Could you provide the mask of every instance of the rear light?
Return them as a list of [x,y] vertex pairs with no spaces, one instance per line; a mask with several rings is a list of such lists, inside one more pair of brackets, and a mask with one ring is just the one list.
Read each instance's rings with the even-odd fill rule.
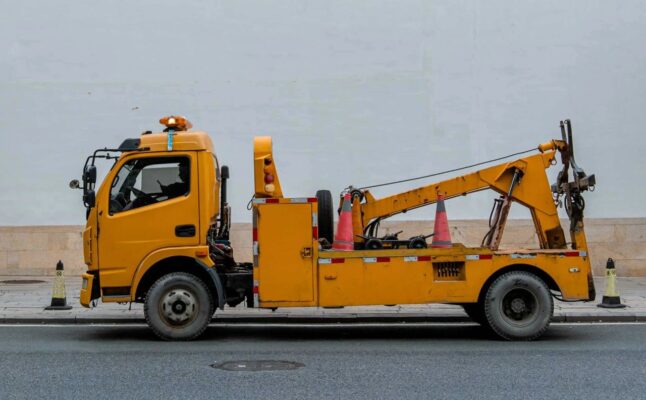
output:
[[273,196],[276,189],[277,180],[275,168],[271,156],[267,156],[262,160],[263,164],[263,169],[262,169],[264,185],[264,192],[269,195]]

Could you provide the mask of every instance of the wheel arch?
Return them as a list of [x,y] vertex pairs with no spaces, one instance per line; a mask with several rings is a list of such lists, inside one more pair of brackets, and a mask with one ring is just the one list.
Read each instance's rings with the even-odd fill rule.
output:
[[483,302],[484,298],[489,287],[497,278],[506,273],[516,271],[522,271],[534,274],[545,282],[550,290],[561,291],[558,285],[549,273],[536,266],[528,264],[512,264],[498,270],[489,277],[482,286],[478,298],[478,302]]
[[142,302],[152,284],[164,275],[175,272],[184,272],[195,276],[204,282],[210,291],[217,308],[223,309],[225,302],[223,285],[217,273],[203,262],[194,258],[180,255],[168,257],[158,261],[148,268],[139,280],[133,296],[134,301]]

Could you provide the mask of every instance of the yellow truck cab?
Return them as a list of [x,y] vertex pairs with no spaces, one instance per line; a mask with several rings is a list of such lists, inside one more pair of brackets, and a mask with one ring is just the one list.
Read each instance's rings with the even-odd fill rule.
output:
[[[204,132],[190,130],[191,124],[184,117],[173,116],[160,119],[166,130],[158,133],[145,132],[138,138],[125,140],[118,148],[97,150],[86,160],[81,183],[72,180],[71,187],[82,189],[87,212],[87,223],[83,233],[85,263],[89,269],[83,276],[80,303],[89,308],[100,298],[104,302],[144,302],[145,317],[152,330],[164,340],[190,340],[203,333],[216,310],[246,302],[247,307],[337,307],[367,305],[443,303],[460,304],[473,319],[507,340],[529,340],[537,338],[548,328],[553,312],[553,299],[593,301],[595,295],[583,223],[582,193],[595,185],[594,175],[588,176],[574,162],[570,121],[561,124],[562,138],[539,145],[536,154],[377,200],[368,190],[349,187],[354,241],[349,251],[333,250],[333,199],[329,191],[319,190],[314,196],[284,197],[273,155],[271,137],[259,137],[254,140],[254,198],[252,202],[253,239],[253,263],[236,263],[229,239],[230,208],[226,198],[228,167],[219,165],[211,138]],[[494,205],[489,233],[478,248],[455,243],[443,248],[427,247],[424,235],[401,240],[395,235],[378,236],[379,221],[407,210],[437,203],[439,194],[449,199],[487,188],[502,194]],[[508,211],[513,202],[530,208],[541,248],[537,249],[499,249]],[[559,221],[555,200],[564,202],[570,219],[570,239],[569,243]],[[96,161],[100,159],[115,161],[96,192]],[[545,170],[555,163],[560,152],[563,168],[556,183],[550,187]],[[568,181],[571,167],[573,182]]]

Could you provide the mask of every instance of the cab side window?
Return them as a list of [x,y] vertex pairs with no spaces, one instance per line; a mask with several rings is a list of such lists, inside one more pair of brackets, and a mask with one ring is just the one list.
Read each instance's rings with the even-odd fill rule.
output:
[[185,157],[162,157],[134,159],[125,163],[114,178],[110,193],[110,214],[122,212],[169,200],[174,198],[188,195],[190,188],[190,158]]

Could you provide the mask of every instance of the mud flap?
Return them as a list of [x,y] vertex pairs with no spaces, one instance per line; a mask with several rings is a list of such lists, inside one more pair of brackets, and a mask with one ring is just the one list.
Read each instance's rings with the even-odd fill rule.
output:
[[596,297],[596,292],[594,282],[591,271],[589,271],[587,275],[588,279],[588,291],[589,295],[587,301],[594,301]]
[[214,287],[216,292],[218,304],[219,309],[223,310],[226,302],[224,294],[224,289],[221,281],[219,276],[214,268],[210,268],[204,263],[199,260],[195,261],[201,266],[202,266],[211,278],[211,282],[208,282],[206,285]]

